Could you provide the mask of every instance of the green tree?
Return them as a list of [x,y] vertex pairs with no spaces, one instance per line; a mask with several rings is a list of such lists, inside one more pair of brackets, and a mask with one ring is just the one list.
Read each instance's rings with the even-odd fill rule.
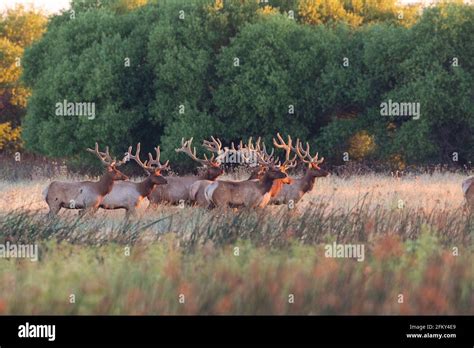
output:
[[[143,5],[143,1],[73,1],[74,17],[70,11],[51,17],[45,35],[25,51],[23,80],[33,91],[29,100],[23,135],[28,149],[47,155],[81,160],[85,158],[83,149],[97,141],[108,144],[115,153],[122,153],[129,144],[142,141],[144,153],[159,143],[163,149],[163,157],[181,165],[183,156],[173,152],[182,137],[194,137],[196,145],[212,134],[228,143],[253,135],[263,136],[267,142],[276,132],[287,133],[308,141],[330,161],[342,163],[343,152],[349,151],[361,160],[391,161],[393,157],[413,164],[451,160],[455,151],[465,163],[473,158],[473,103],[474,49],[471,37],[474,30],[473,6],[463,5],[441,5],[427,9],[414,25],[398,18],[399,5],[392,1],[302,1],[285,2],[274,0],[264,3],[251,0],[176,2],[160,1]],[[380,115],[381,103],[388,101],[421,103],[420,119]],[[62,117],[55,114],[56,102],[95,102],[96,117]],[[4,83],[17,79],[18,70],[9,69],[16,55],[21,53],[14,41],[0,40]],[[286,13],[295,6],[308,6],[306,15],[300,11],[294,21]]]
[[340,66],[342,59],[340,40],[335,33],[322,27],[316,28],[299,25],[285,16],[273,15],[253,24],[245,26],[229,46],[223,49],[217,65],[217,71],[221,81],[219,88],[215,92],[214,97],[219,117],[226,126],[226,132],[231,139],[238,139],[244,136],[255,135],[273,136],[276,131],[285,132],[304,138],[310,138],[327,120],[328,113],[332,106],[325,103],[325,95],[321,81],[324,71],[330,67]]
[[315,25],[322,24],[329,24],[339,22],[343,22],[355,27],[365,24],[370,23],[382,22],[406,26],[412,25],[416,20],[419,10],[419,6],[415,5],[405,6],[401,5],[395,0],[386,0],[382,1],[374,0],[300,0],[298,4],[298,13],[300,20],[306,23]]
[[[152,93],[143,85],[151,85],[151,72],[144,57],[144,50],[147,46],[147,29],[156,19],[156,11],[151,8],[141,9],[118,16],[106,10],[87,11],[72,19],[68,13],[64,13],[55,21],[51,23],[43,39],[25,52],[25,67],[24,80],[34,88],[25,122],[24,136],[28,149],[51,156],[83,157],[83,149],[97,141],[110,145],[112,150],[119,153],[149,130],[143,129],[149,114],[148,107]],[[95,104],[96,118],[80,117],[64,117],[55,115],[56,103],[64,101],[76,102],[90,102]]]
[[[448,163],[458,156],[460,165],[474,159],[473,149],[474,132],[473,64],[470,58],[474,53],[474,46],[468,36],[474,32],[473,7],[453,4],[426,9],[420,21],[409,29],[384,23],[362,27],[351,39],[347,47],[351,47],[352,75],[357,76],[364,82],[360,85],[348,86],[347,91],[361,90],[360,95],[354,99],[354,112],[347,115],[335,113],[332,122],[322,128],[317,140],[318,148],[332,155],[336,162],[341,162],[342,152],[348,151],[350,138],[364,129],[374,136],[376,147],[375,157],[382,161],[388,161],[392,158],[400,158],[409,163]],[[420,103],[420,118],[395,116],[389,117],[381,116],[381,103],[390,101],[398,103]],[[345,100],[333,100],[332,104],[346,105],[351,98]],[[338,81],[337,74],[328,73],[328,81]],[[334,83],[334,87],[326,86],[339,96],[338,83]]]
[[0,14],[0,130],[0,151],[18,149],[21,145],[20,135],[21,131],[20,125],[25,112],[27,99],[30,93],[29,89],[21,83],[20,79],[22,68],[22,57],[25,46],[26,47],[41,36],[45,27],[46,19],[45,15],[41,12],[18,5]]
[[25,46],[26,47],[41,36],[44,30],[46,22],[46,18],[44,14],[39,11],[28,9],[19,5],[0,14],[0,122],[9,122],[14,126],[18,126],[25,112],[26,101],[30,91],[21,83],[20,78],[22,67],[22,57]]
[[419,162],[435,161],[450,162],[455,152],[459,155],[461,163],[474,160],[474,94],[474,64],[472,60],[474,53],[474,43],[470,38],[474,30],[474,8],[470,6],[448,4],[425,10],[423,17],[412,29],[410,39],[412,46],[400,67],[404,73],[400,82],[386,97],[397,100],[410,100],[421,103],[421,115],[419,120],[413,119],[398,121],[399,129],[396,134],[393,153],[399,148],[408,161]]
[[122,14],[147,4],[150,0],[71,0],[71,9],[78,13],[87,11],[91,10],[102,9],[109,10],[113,12],[118,14]]
[[162,8],[162,17],[150,33],[147,59],[153,68],[153,87],[155,98],[151,106],[151,116],[150,123],[161,128],[163,136],[161,140],[164,157],[183,160],[174,150],[182,137],[194,137],[196,145],[211,135],[226,137],[226,130],[216,114],[212,92],[218,87],[220,81],[216,73],[216,64],[221,48],[229,43],[230,39],[243,24],[256,20],[258,5],[255,1],[227,1],[223,4],[217,1],[203,6],[199,3],[171,4]]

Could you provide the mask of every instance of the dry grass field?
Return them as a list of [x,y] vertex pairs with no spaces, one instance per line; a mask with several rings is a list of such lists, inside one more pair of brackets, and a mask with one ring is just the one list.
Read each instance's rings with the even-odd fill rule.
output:
[[[123,211],[101,211],[93,217],[78,219],[76,211],[63,211],[57,219],[46,219],[47,207],[40,194],[50,180],[42,179],[21,182],[0,181],[0,240],[39,244],[39,261],[12,259],[0,260],[0,313],[10,314],[474,314],[472,236],[474,230],[474,217],[463,209],[462,174],[436,173],[432,175],[408,176],[397,179],[379,174],[343,178],[335,176],[318,179],[313,191],[291,210],[286,206],[269,206],[262,210],[212,210],[190,207],[161,207],[155,211],[146,210],[148,202],[144,202],[137,217],[125,220]],[[325,255],[325,246],[335,242],[342,244],[363,244],[366,257],[360,262],[353,258],[330,258]]]
[[[310,204],[316,202],[323,202],[328,205],[329,210],[339,209],[345,211],[349,210],[356,205],[365,197],[371,209],[385,208],[387,209],[398,208],[399,203],[409,209],[419,209],[426,212],[434,209],[447,210],[456,210],[461,208],[464,203],[461,185],[466,176],[451,173],[437,174],[431,175],[425,175],[394,178],[386,175],[382,176],[377,174],[344,178],[333,176],[317,179],[315,187],[312,193],[306,196],[297,209],[303,211]],[[43,179],[41,180],[17,182],[0,181],[0,212],[6,212],[19,209],[35,210],[47,213],[47,206],[42,197],[42,191],[52,179]],[[100,211],[99,216],[117,218],[123,215],[123,211],[109,212]],[[149,203],[144,200],[140,210],[142,214]],[[78,212],[67,212],[63,211],[62,215],[73,215]],[[53,180],[72,180],[65,177],[58,177]],[[278,210],[274,207],[269,207],[269,211]],[[239,179],[233,175],[231,179]],[[80,178],[86,180],[90,178]]]

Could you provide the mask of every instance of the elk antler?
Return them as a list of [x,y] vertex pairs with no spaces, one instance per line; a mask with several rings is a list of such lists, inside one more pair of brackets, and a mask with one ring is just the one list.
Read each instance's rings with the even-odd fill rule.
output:
[[[198,162],[205,166],[214,166],[210,160],[209,161],[205,155],[205,159],[199,159],[196,155],[196,148],[191,149],[192,142],[193,138],[189,138],[191,139],[185,141],[182,137],[181,143],[181,147],[177,149],[174,150],[177,152],[182,152],[189,156],[193,160]],[[213,158],[210,159],[213,160]]]
[[148,153],[149,159],[147,162],[144,162],[149,166],[151,166],[155,168],[155,170],[157,169],[164,170],[169,169],[169,160],[168,160],[163,164],[160,163],[160,159],[161,155],[160,146],[158,146],[154,148],[156,153],[156,157],[154,160],[151,153]]
[[[303,149],[301,141],[297,138],[296,152],[301,161],[308,164],[310,166],[317,166],[323,162],[324,160],[324,156],[320,159],[318,159],[318,152],[313,156],[310,155],[310,146],[308,142],[306,142],[306,150]],[[305,159],[308,158],[309,160]]]
[[262,141],[261,143],[261,138],[258,138],[258,139],[255,146],[252,146],[254,145],[250,143],[250,149],[256,154],[258,163],[266,167],[271,167],[279,164],[279,159],[274,157],[274,151],[273,147],[270,153],[267,152],[267,151],[265,143]]
[[124,160],[118,161],[114,158],[112,159],[109,152],[109,148],[107,145],[105,152],[101,152],[100,153],[98,144],[96,141],[95,145],[95,149],[87,148],[86,150],[91,153],[95,154],[105,166],[112,166],[117,167],[125,163],[126,161]]
[[149,152],[149,160],[147,160],[143,163],[140,158],[141,143],[138,143],[135,155],[131,155],[132,147],[133,146],[129,146],[127,153],[125,155],[124,160],[128,160],[132,159],[141,167],[148,173],[154,173],[157,169],[163,170],[169,168],[169,161],[162,165],[159,161],[160,157],[160,150],[159,146],[155,148],[157,155],[155,160]]
[[[239,151],[245,160],[246,163],[250,163],[252,154],[256,151],[254,146],[253,143],[253,138],[251,137],[250,136],[246,145],[244,145],[242,140],[240,140],[239,144],[236,151]],[[257,143],[258,145],[260,142],[260,138],[258,138]],[[234,150],[234,145],[232,142],[232,150]]]
[[273,143],[275,147],[280,148],[285,150],[285,161],[282,166],[286,169],[295,167],[297,164],[296,160],[297,156],[297,153],[291,160],[290,157],[291,151],[295,151],[295,149],[292,145],[292,140],[290,135],[288,135],[288,140],[286,144],[285,142],[279,133],[277,133],[277,137],[280,143],[278,143],[273,137]]
[[208,151],[219,154],[222,150],[222,142],[218,139],[217,139],[212,136],[211,137],[211,141],[205,140],[203,140],[203,144],[202,146],[206,148]]
[[222,142],[218,139],[217,139],[212,136],[211,137],[211,141],[205,140],[203,140],[203,142],[202,146],[209,151],[212,152],[212,156],[209,160],[206,155],[207,154],[204,154],[204,158],[208,163],[208,165],[213,166],[219,166],[220,164],[219,159],[217,159],[216,161],[214,153],[218,155],[218,157],[223,154],[222,147]]
[[267,166],[278,163],[278,157],[276,160],[273,155],[274,153],[274,149],[272,149],[271,154],[267,152],[265,144],[261,141],[261,137],[258,138],[254,145],[252,136],[250,137],[246,145],[244,145],[242,139],[240,142],[238,148],[244,158],[246,163],[254,163],[256,162],[262,165]]

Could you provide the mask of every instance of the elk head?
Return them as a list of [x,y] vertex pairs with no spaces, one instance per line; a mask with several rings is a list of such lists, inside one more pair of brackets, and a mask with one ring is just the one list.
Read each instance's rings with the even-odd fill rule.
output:
[[256,169],[252,171],[251,175],[249,176],[248,180],[253,180],[261,178],[265,173],[266,169],[264,166],[260,165],[256,168]]
[[159,146],[155,147],[156,155],[155,160],[150,152],[148,155],[149,159],[142,162],[140,158],[140,154],[141,144],[137,143],[137,149],[135,155],[131,155],[132,147],[133,146],[129,146],[128,150],[125,156],[128,160],[133,159],[147,174],[150,178],[151,182],[156,185],[160,185],[167,184],[167,180],[161,175],[161,171],[168,170],[169,168],[169,161],[167,161],[163,164],[160,163],[160,156],[161,154]]
[[[251,137],[250,137],[247,145],[243,145],[242,141],[240,142],[239,149],[245,158],[245,163],[254,163],[256,157],[258,167],[253,170],[248,180],[262,179],[268,171],[286,173],[287,169],[296,165],[296,163],[290,163],[295,160],[290,160],[286,158],[285,164],[281,164],[278,158],[274,158],[274,148],[269,154],[266,148],[265,143],[261,141],[260,136],[254,145]],[[283,184],[287,184],[291,183],[291,179],[286,175],[282,178],[279,178]],[[269,177],[274,175],[269,172]]]
[[281,181],[286,184],[291,182],[287,179],[289,179],[286,173],[284,172],[283,171],[281,167],[277,166],[272,166],[268,167],[266,172],[265,175],[267,175],[268,178],[273,179],[286,179],[284,180]]
[[261,180],[269,179],[273,181],[274,180],[280,179],[283,184],[287,184],[291,182],[286,172],[286,165],[290,165],[286,161],[283,165],[279,160],[273,156],[274,150],[272,149],[271,153],[268,153],[264,143],[260,146],[260,142],[257,142],[255,147],[250,147],[251,150],[254,150],[256,155],[258,164],[263,168],[261,176]]
[[310,147],[308,142],[306,142],[306,149],[304,150],[298,138],[297,141],[296,152],[301,161],[307,164],[309,169],[309,174],[314,177],[326,177],[330,173],[323,169],[321,169],[319,165],[324,161],[324,157],[318,160],[318,152],[313,156],[310,155]]
[[86,150],[91,153],[95,154],[100,160],[103,165],[106,166],[106,175],[114,181],[123,180],[129,180],[128,176],[119,171],[117,168],[126,162],[125,160],[118,161],[114,158],[113,160],[109,153],[109,148],[107,145],[105,152],[100,152],[98,144],[96,141],[95,145],[95,149],[87,148]]
[[207,155],[205,153],[203,159],[198,158],[196,155],[196,148],[191,149],[192,142],[193,138],[185,141],[182,137],[181,147],[175,150],[177,152],[182,152],[189,156],[190,158],[199,163],[206,169],[204,175],[204,180],[214,180],[224,172],[220,165],[220,161],[215,158],[215,154],[221,155],[222,151],[222,144],[220,140],[213,137],[211,137],[211,141],[204,140],[202,146],[212,153],[212,157],[208,159]]

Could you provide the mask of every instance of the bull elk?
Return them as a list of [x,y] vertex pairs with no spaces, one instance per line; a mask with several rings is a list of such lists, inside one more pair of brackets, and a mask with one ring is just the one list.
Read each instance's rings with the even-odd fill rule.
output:
[[[223,155],[228,153],[233,154],[239,153],[242,159],[244,164],[255,164],[255,154],[257,149],[262,152],[260,145],[261,138],[259,137],[255,145],[253,145],[253,139],[251,136],[245,146],[241,140],[236,150],[234,143],[232,143],[230,148],[226,147],[224,149]],[[190,186],[190,199],[194,204],[205,207],[209,207],[209,203],[205,195],[205,189],[214,181],[206,180],[198,180]],[[250,176],[248,180],[257,179],[261,177],[266,169],[263,165],[258,165],[255,173]],[[267,158],[273,158],[273,149],[270,155],[266,151],[264,143],[263,146],[263,151],[262,155]]]
[[283,141],[283,140],[279,134],[276,135],[282,144],[278,144],[274,139],[274,145],[280,148],[284,148],[286,152],[291,149],[296,152],[296,153],[302,162],[308,165],[308,166],[302,178],[292,178],[292,182],[288,185],[284,185],[277,195],[272,198],[271,203],[274,204],[287,204],[291,202],[296,203],[308,192],[309,192],[313,189],[316,178],[328,176],[330,174],[323,169],[320,168],[320,164],[324,161],[324,157],[319,160],[317,152],[314,156],[310,156],[310,147],[308,143],[306,143],[306,149],[304,150],[300,141],[297,138],[296,148],[291,148],[291,142],[289,148]]
[[148,176],[146,179],[140,182],[132,182],[128,181],[124,182],[119,182],[114,185],[111,192],[106,195],[100,205],[101,208],[106,209],[126,209],[126,216],[135,215],[136,209],[142,200],[150,195],[155,186],[167,184],[167,180],[161,175],[161,172],[169,168],[169,160],[164,164],[160,164],[160,146],[155,147],[156,155],[154,159],[151,153],[148,154],[149,159],[142,162],[140,158],[140,143],[138,143],[135,155],[131,155],[132,146],[130,146],[126,155],[126,159],[132,159],[145,171]]
[[[239,153],[239,156],[243,159],[243,163],[248,164],[255,162],[255,153],[256,149],[253,143],[252,137],[250,137],[246,146],[241,140],[236,150],[234,143],[232,143],[230,148],[226,147],[223,149],[225,149],[221,154],[220,158],[228,154],[235,154]],[[209,203],[205,196],[205,189],[214,181],[208,180],[198,180],[191,185],[189,191],[190,201],[199,206],[208,207]],[[263,176],[264,166],[260,165],[258,167],[259,171]],[[252,176],[247,180],[258,179],[258,176]],[[261,141],[259,137],[256,144],[258,148]]]
[[124,180],[128,180],[128,177],[119,171],[117,167],[125,163],[125,160],[117,161],[111,158],[108,146],[105,152],[100,152],[97,142],[94,149],[87,148],[88,151],[96,155],[104,166],[106,166],[106,171],[102,176],[99,181],[95,182],[90,181],[74,182],[67,182],[53,181],[47,186],[43,193],[44,198],[49,207],[49,216],[55,215],[59,212],[61,208],[70,209],[81,209],[95,212],[99,207],[104,197],[112,190],[115,181]]
[[[288,178],[286,173],[286,169],[295,165],[288,157],[283,165],[277,165],[275,159],[258,147],[250,149],[255,151],[257,160],[259,164],[265,167],[265,172],[262,177],[256,180],[236,181],[224,181],[218,180],[208,185],[205,189],[205,196],[210,205],[214,207],[258,207],[262,208],[266,206],[270,200],[273,190],[277,190],[281,189],[281,185],[274,186],[275,181]],[[289,182],[286,180],[282,180],[281,183],[285,184]]]
[[177,204],[181,202],[189,202],[190,198],[190,188],[193,183],[200,180],[206,180],[213,181],[224,172],[223,171],[220,165],[220,161],[216,160],[214,153],[220,155],[222,152],[222,144],[219,139],[211,137],[211,141],[204,140],[203,147],[212,153],[212,157],[208,159],[206,155],[204,155],[204,159],[201,159],[196,156],[196,148],[191,149],[193,138],[185,141],[183,137],[181,143],[181,147],[175,150],[177,152],[183,152],[195,161],[196,161],[203,165],[204,170],[200,175],[177,177],[165,177],[169,184],[162,186],[157,186],[152,192],[149,197],[150,205],[156,205],[160,203],[166,203]]
[[473,211],[474,211],[474,177],[471,177],[463,181],[462,186],[463,191],[465,199],[466,199],[466,206],[468,210]]

